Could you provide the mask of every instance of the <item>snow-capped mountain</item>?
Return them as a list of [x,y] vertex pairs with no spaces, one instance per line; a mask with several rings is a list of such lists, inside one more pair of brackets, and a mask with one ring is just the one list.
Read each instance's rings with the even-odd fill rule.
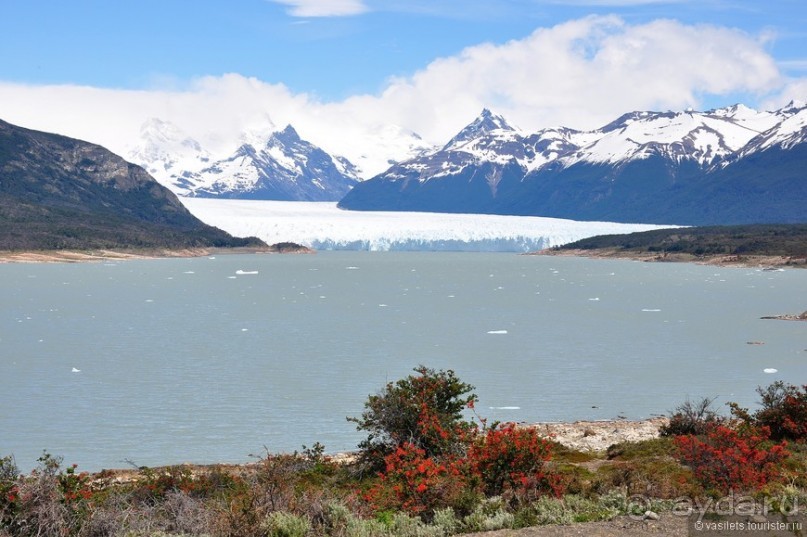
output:
[[141,127],[140,141],[128,154],[128,158],[142,166],[163,184],[179,195],[187,196],[312,201],[334,201],[340,199],[358,180],[355,167],[344,158],[329,155],[325,151],[302,139],[291,125],[276,133],[271,121],[243,132],[238,140],[240,144],[234,152],[222,158],[215,158],[195,140],[187,135],[178,127],[168,122],[153,117]]
[[773,115],[777,120],[772,127],[763,131],[738,152],[735,160],[756,153],[777,147],[787,151],[797,145],[807,142],[807,103],[792,101]]
[[272,134],[265,144],[258,146],[248,143],[242,145],[231,155],[189,176],[194,185],[189,196],[276,200],[321,201],[338,200],[358,181],[354,167],[347,160],[331,156],[323,150],[300,138],[294,128],[289,125],[284,130]]
[[329,150],[345,157],[355,165],[358,175],[362,180],[370,178],[386,170],[397,163],[421,157],[430,153],[437,149],[434,145],[428,143],[415,132],[394,124],[378,124],[369,127],[361,133],[334,138],[331,143],[338,138],[339,144]]
[[187,194],[191,185],[183,175],[190,170],[197,170],[209,165],[212,157],[210,153],[202,147],[200,143],[188,135],[177,126],[169,122],[156,118],[150,118],[141,126],[139,141],[126,155],[127,160],[138,164],[154,177],[163,185],[181,195]]
[[[478,118],[464,128],[443,147],[428,154],[395,165],[369,182],[375,187],[371,190],[364,187],[354,190],[340,202],[340,207],[355,209],[368,208],[449,212],[487,212],[482,209],[489,199],[516,187],[525,174],[578,148],[584,134],[570,129],[547,129],[534,134],[528,134],[511,125],[501,116],[484,109]],[[363,207],[362,195],[366,193],[370,196],[369,203],[383,203],[384,207]],[[441,193],[437,197],[430,194],[434,188]],[[451,205],[458,201],[460,207],[455,210]]]
[[[782,174],[767,181],[777,188],[767,188],[763,177],[771,172],[761,169],[754,178],[743,178],[742,169],[754,165],[748,157],[773,146],[783,151],[777,164],[769,169],[807,170],[804,154],[807,112],[803,103],[793,103],[780,110],[762,113],[740,105],[703,112],[631,112],[595,131],[583,132],[566,129],[548,129],[529,135],[509,125],[505,119],[486,110],[439,151],[394,166],[384,173],[358,185],[339,203],[340,208],[366,210],[414,210],[532,215],[591,220],[687,224],[771,221],[807,221],[807,209],[797,207],[791,200],[802,200],[807,208],[807,176],[802,172],[782,183]],[[720,175],[720,170],[732,170],[728,175]],[[783,213],[779,208],[792,207]]]

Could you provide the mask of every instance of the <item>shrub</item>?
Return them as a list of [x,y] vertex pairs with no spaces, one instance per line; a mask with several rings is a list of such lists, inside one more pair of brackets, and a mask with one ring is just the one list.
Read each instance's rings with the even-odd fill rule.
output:
[[365,498],[375,511],[394,510],[402,510],[410,514],[431,518],[435,510],[460,505],[470,486],[463,460],[452,457],[440,459],[429,457],[424,449],[408,443],[399,447],[385,458],[385,470],[379,474],[379,479],[365,494]]
[[85,473],[76,473],[76,464],[65,469],[61,467],[62,459],[45,452],[39,459],[39,465],[28,478],[20,479],[6,500],[14,499],[14,515],[10,524],[18,534],[49,535],[67,535],[75,533],[88,518],[93,494],[90,488],[89,476]]
[[308,518],[284,512],[273,512],[268,515],[261,527],[268,537],[305,537],[311,529],[311,523]]
[[368,396],[361,418],[347,418],[357,424],[357,430],[370,432],[368,437],[359,444],[363,460],[372,464],[375,469],[380,469],[382,460],[398,447],[408,444],[424,451],[427,457],[455,454],[463,448],[462,435],[473,427],[473,423],[462,420],[462,411],[473,404],[477,398],[472,392],[473,386],[460,381],[451,370],[439,371],[420,366],[414,369],[418,375],[411,375],[394,383],[388,383],[381,393]]
[[547,471],[544,463],[552,458],[552,443],[540,437],[534,428],[520,428],[511,423],[489,427],[483,435],[478,436],[468,452],[468,459],[471,471],[480,477],[486,494],[490,496],[504,495],[511,499],[524,499],[529,500],[546,493],[558,496],[562,494],[564,489],[557,475]]
[[698,402],[693,402],[688,399],[680,405],[674,411],[670,413],[669,423],[660,428],[660,435],[665,436],[694,435],[700,435],[705,433],[710,426],[724,423],[725,419],[716,412],[712,407],[715,398],[704,398]]
[[14,520],[19,503],[19,493],[18,480],[20,473],[19,469],[12,456],[7,456],[0,459],[0,528],[9,527]]
[[807,440],[807,385],[800,387],[787,384],[781,381],[777,381],[766,388],[758,388],[757,391],[761,398],[761,408],[755,413],[754,418],[755,425],[769,428],[771,438],[777,440],[787,439],[801,442]]
[[696,478],[707,488],[723,493],[733,490],[757,490],[779,477],[781,470],[780,464],[788,455],[786,443],[776,444],[769,442],[769,432],[768,428],[749,429],[742,432],[722,425],[716,425],[709,428],[704,437],[689,435],[675,437],[679,460],[690,466]]

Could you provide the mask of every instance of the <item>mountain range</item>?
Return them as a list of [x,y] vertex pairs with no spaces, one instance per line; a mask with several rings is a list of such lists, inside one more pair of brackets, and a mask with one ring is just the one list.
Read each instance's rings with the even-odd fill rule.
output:
[[526,134],[486,108],[480,116],[439,149],[392,166],[389,170],[357,185],[338,203],[340,208],[356,210],[391,210],[528,215],[587,220],[693,225],[807,221],[807,104],[792,102],[781,109],[763,113],[740,105],[703,112],[631,112],[592,132],[557,127]]
[[0,250],[15,250],[111,248],[167,248],[257,246],[264,244],[258,239],[238,239],[219,229],[205,224],[192,215],[172,192],[160,184],[139,166],[133,164],[97,145],[63,136],[31,130],[0,121]]

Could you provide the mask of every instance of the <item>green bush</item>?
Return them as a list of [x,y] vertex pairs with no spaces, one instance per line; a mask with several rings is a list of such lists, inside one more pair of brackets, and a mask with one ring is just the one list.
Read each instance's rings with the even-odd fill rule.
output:
[[301,516],[285,512],[274,512],[269,514],[261,525],[261,528],[267,537],[305,537],[311,531],[311,521],[306,517]]
[[719,415],[713,408],[714,398],[707,397],[697,402],[693,402],[688,399],[680,405],[670,414],[669,423],[660,428],[660,435],[667,437],[682,435],[699,435],[704,434],[711,426],[725,423],[725,418]]
[[800,442],[807,440],[807,385],[800,387],[777,381],[765,388],[759,387],[756,392],[760,395],[761,408],[753,415],[753,422],[757,427],[769,427],[771,439],[776,440],[790,440]]
[[394,383],[389,382],[381,393],[369,396],[365,404],[365,409],[360,418],[349,417],[348,420],[357,424],[357,430],[369,432],[368,437],[359,444],[363,461],[371,463],[375,470],[381,469],[384,457],[402,445],[409,444],[425,451],[427,457],[440,456],[456,452],[459,444],[459,435],[473,426],[471,422],[463,421],[462,411],[473,404],[478,399],[472,392],[473,386],[460,381],[453,371],[434,370],[421,365],[414,370],[418,375],[411,375]]

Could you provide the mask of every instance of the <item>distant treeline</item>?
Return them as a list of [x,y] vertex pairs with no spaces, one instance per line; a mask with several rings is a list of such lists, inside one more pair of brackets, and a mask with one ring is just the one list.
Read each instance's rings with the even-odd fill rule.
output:
[[588,238],[558,247],[558,249],[580,249],[584,250],[605,249],[613,249],[639,253],[649,252],[690,254],[696,256],[719,255],[758,255],[807,257],[807,224],[761,224],[757,225],[717,226],[663,229],[620,235],[605,235]]

